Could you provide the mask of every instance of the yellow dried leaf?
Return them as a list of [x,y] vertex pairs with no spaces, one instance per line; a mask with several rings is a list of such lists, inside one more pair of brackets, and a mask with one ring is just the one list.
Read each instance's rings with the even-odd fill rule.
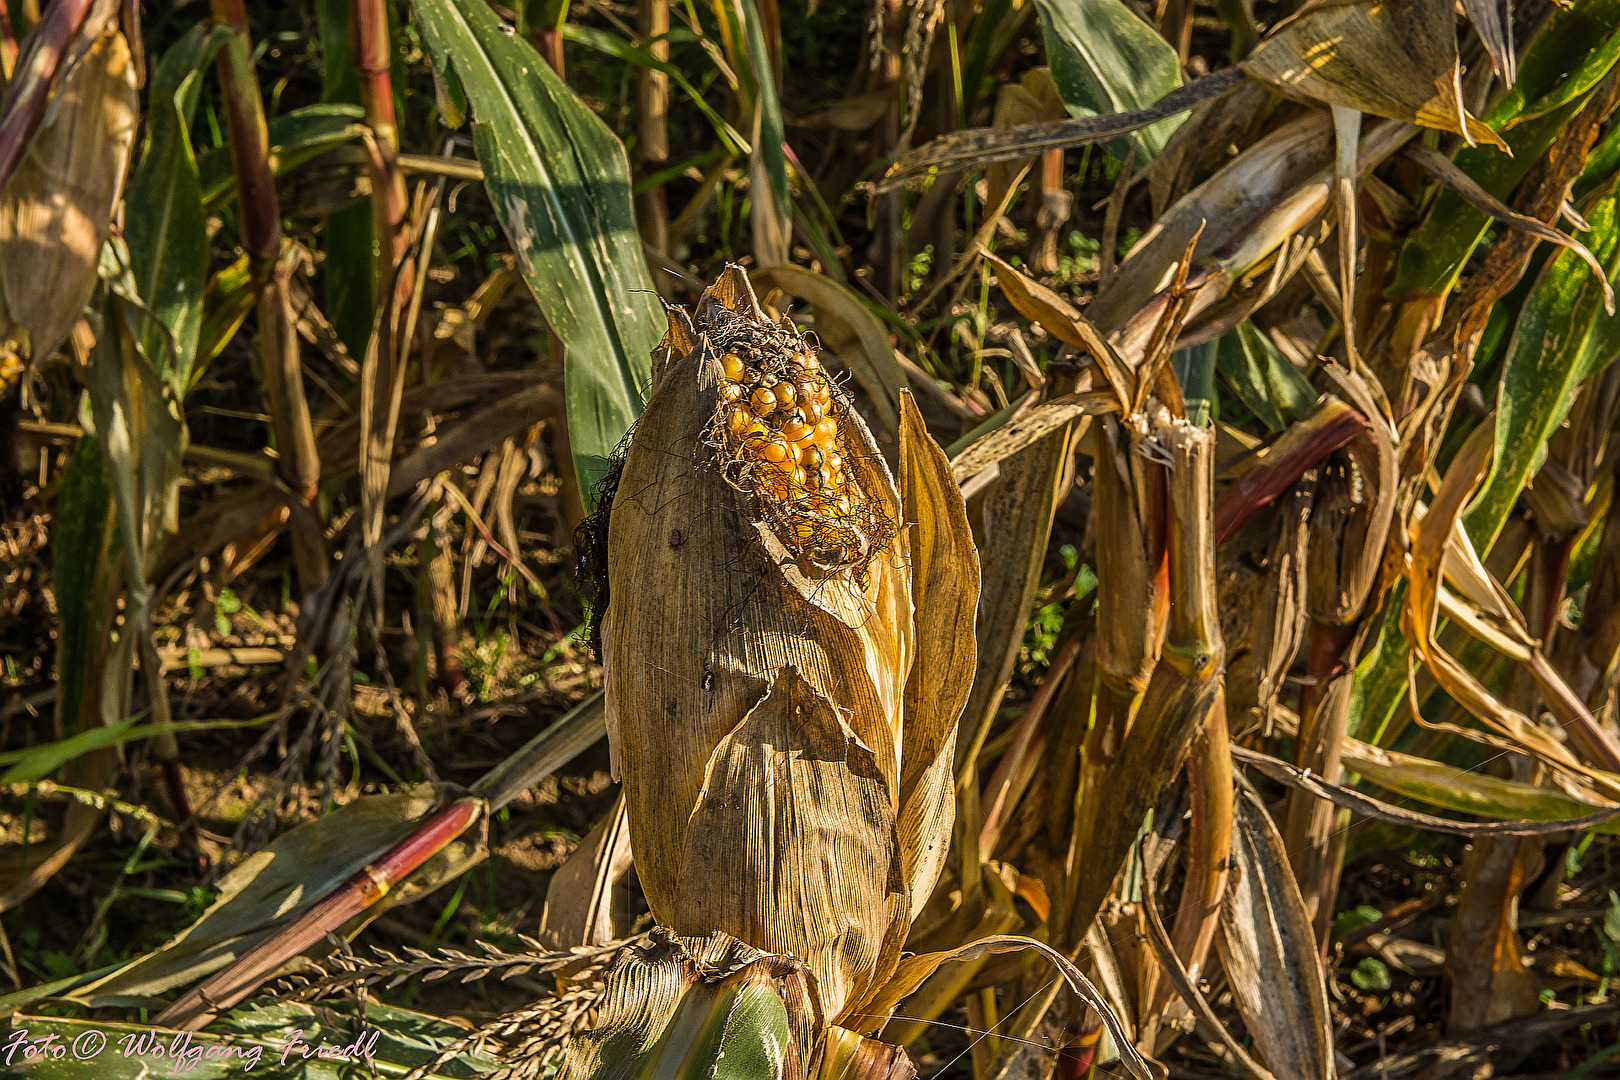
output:
[[1283,22],[1241,65],[1248,75],[1290,96],[1357,110],[1463,135],[1472,144],[1481,140],[1507,149],[1495,132],[1468,113],[1462,102],[1453,4],[1433,0],[1323,0]]

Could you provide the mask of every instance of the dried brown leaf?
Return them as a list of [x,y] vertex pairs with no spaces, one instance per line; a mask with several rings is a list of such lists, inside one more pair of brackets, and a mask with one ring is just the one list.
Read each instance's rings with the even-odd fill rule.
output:
[[1259,798],[1245,786],[1236,800],[1232,851],[1233,871],[1224,906],[1218,947],[1235,1003],[1264,1061],[1279,1080],[1331,1080],[1336,1072],[1332,1029],[1325,982],[1310,918],[1296,884],[1282,840]]

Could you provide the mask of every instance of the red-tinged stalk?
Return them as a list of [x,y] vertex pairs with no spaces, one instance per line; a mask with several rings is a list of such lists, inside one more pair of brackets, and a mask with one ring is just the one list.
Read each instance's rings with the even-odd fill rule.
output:
[[[270,159],[267,126],[253,61],[244,0],[212,0],[213,19],[236,32],[218,54],[217,65],[226,113],[233,164],[238,184],[240,233],[257,297],[259,350],[277,445],[279,477],[306,508],[313,502],[318,490],[320,466],[310,411],[304,391],[296,325],[289,292],[292,264],[282,257],[283,238],[279,205]],[[326,567],[317,543],[295,543],[300,584],[306,591],[324,579]],[[294,513],[295,521],[307,516]]]
[[0,2],[0,69],[7,80],[11,79],[15,71],[18,54],[17,40],[11,23],[8,6]]
[[1367,428],[1367,421],[1352,407],[1336,397],[1323,399],[1311,415],[1291,426],[1269,447],[1264,450],[1238,480],[1223,491],[1215,505],[1215,541],[1218,546],[1227,542],[1257,513],[1292,488],[1305,473],[1335,451],[1344,447]]
[[[1187,875],[1171,937],[1172,945],[1194,983],[1198,980],[1218,925],[1221,902],[1226,888],[1233,818],[1233,772],[1226,712],[1223,700],[1211,708],[1206,728],[1193,747],[1187,766],[1190,817],[1186,855]],[[1161,983],[1153,1013],[1158,1014],[1174,989],[1168,982]]]
[[566,79],[563,28],[566,21],[570,0],[544,0],[540,5],[542,12],[541,17],[531,32],[533,42],[537,50],[560,79]]
[[[4,100],[0,105],[0,189],[10,180],[24,156],[43,117],[64,56],[80,33],[94,0],[54,0],[30,37],[26,52],[14,59],[14,75],[7,84]],[[10,49],[15,50],[8,21],[6,29]]]
[[[385,0],[350,0],[350,32],[352,57],[358,76],[360,99],[371,135],[367,148],[367,162],[372,182],[372,197],[379,247],[379,296],[405,248],[405,228],[408,211],[408,199],[403,175],[397,165],[399,139],[390,72],[390,38]],[[407,296],[410,288],[408,279],[402,286]]]
[[206,1009],[210,1015],[227,1006],[223,996],[228,990],[238,1002],[290,959],[344,924],[354,914],[368,906],[476,822],[479,813],[493,813],[579,755],[606,734],[603,696],[600,691],[560,718],[472,785],[470,795],[428,816],[412,834],[315,905],[323,914],[303,913],[165,1012],[155,1023],[194,1029],[206,1025],[208,1018],[195,1015],[194,1009]]
[[474,825],[486,805],[477,798],[463,798],[445,806],[414,832],[375,861],[352,875],[339,888],[266,937],[231,965],[191,991],[155,1019],[155,1025],[196,1031],[207,1025],[214,1017],[243,999],[291,958],[319,942],[329,933],[380,900],[406,876]]

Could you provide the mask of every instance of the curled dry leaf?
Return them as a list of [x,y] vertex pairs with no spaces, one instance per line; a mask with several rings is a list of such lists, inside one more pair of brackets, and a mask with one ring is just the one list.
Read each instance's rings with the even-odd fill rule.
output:
[[1020,313],[1064,343],[1083,349],[1090,354],[1104,375],[1122,407],[1133,399],[1135,383],[1132,373],[1098,329],[1084,316],[1055,291],[1024,275],[1004,261],[985,251],[984,257],[996,270],[998,284],[1009,301]]
[[1196,258],[1213,253],[1249,230],[1293,190],[1332,166],[1333,124],[1325,113],[1314,113],[1277,129],[1250,147],[1169,208],[1144,235],[1087,309],[1087,317],[1106,333],[1120,329],[1145,300],[1167,284],[1188,243],[1197,237]]
[[1403,150],[1404,155],[1419,165],[1434,179],[1444,184],[1476,209],[1494,217],[1510,227],[1526,234],[1568,249],[1590,266],[1602,287],[1605,311],[1612,316],[1615,308],[1613,291],[1602,264],[1584,244],[1546,223],[1513,210],[1491,195],[1449,158],[1420,143],[1412,143]]
[[632,859],[624,801],[622,795],[606,818],[598,823],[551,878],[536,937],[554,949],[606,944],[625,935],[616,932],[613,915],[617,883],[631,869]]
[[1245,83],[1244,73],[1239,68],[1226,68],[1195,79],[1165,94],[1152,105],[1142,110],[1002,129],[976,128],[944,135],[901,157],[876,187],[879,195],[931,175],[1030,156],[1049,150],[1087,145],[1102,142],[1143,129],[1232,91]]
[[248,858],[220,880],[218,897],[202,917],[163,946],[73,993],[73,998],[91,1007],[103,1007],[138,998],[151,998],[215,971],[238,957],[274,927],[343,882],[350,874],[375,860],[406,835],[435,804],[433,793],[427,792],[366,796],[291,830]]
[[876,1018],[884,1017],[946,962],[969,962],[991,955],[1010,952],[1032,951],[1053,962],[1072,991],[1099,1013],[1114,1040],[1122,1062],[1138,1080],[1159,1080],[1167,1073],[1163,1066],[1144,1057],[1136,1048],[1100,991],[1067,957],[1040,941],[1015,935],[992,935],[951,950],[907,957],[901,961],[895,975],[863,1008],[861,1025],[864,1030]]
[[[1497,739],[1506,740],[1506,747],[1534,755],[1552,767],[1584,776],[1608,798],[1620,793],[1620,779],[1612,772],[1595,768],[1578,758],[1571,748],[1499,698],[1438,642],[1436,628],[1442,607],[1452,616],[1463,613],[1460,605],[1446,603],[1445,566],[1458,561],[1447,557],[1465,505],[1486,477],[1491,462],[1494,432],[1491,425],[1481,425],[1456,455],[1426,513],[1414,527],[1408,576],[1410,587],[1402,614],[1401,629],[1439,684],[1452,698],[1478,718]],[[1572,711],[1553,703],[1570,734],[1578,738],[1588,758],[1612,769],[1615,750],[1612,739],[1583,709]],[[1565,697],[1555,674],[1551,680],[1537,679],[1548,698]],[[1490,734],[1446,725],[1445,730],[1481,741],[1491,740]],[[1499,622],[1517,623],[1516,612],[1498,605]],[[1512,646],[1511,637],[1486,635]]]
[[[1362,793],[1353,788],[1331,782],[1307,769],[1303,770],[1268,755],[1234,746],[1231,751],[1234,758],[1255,767],[1269,777],[1334,806],[1350,810],[1369,818],[1395,824],[1466,837],[1531,836],[1588,828],[1609,822],[1620,816],[1620,806],[1602,809],[1573,818],[1546,820],[1507,820],[1476,822],[1455,821],[1397,807]],[[1383,785],[1376,775],[1389,779],[1396,774],[1394,769],[1383,769],[1367,777]],[[1458,799],[1468,809],[1477,809],[1468,800]],[[1402,787],[1413,787],[1409,780]],[[1495,780],[1491,776],[1476,779]],[[1556,797],[1556,793],[1548,791],[1547,795]],[[1511,782],[1498,780],[1499,785]]]

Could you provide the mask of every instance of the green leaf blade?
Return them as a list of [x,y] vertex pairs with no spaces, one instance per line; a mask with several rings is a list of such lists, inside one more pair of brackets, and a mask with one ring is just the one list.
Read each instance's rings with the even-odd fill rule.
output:
[[[1471,539],[1480,551],[1487,551],[1512,511],[1514,503],[1540,464],[1548,440],[1565,419],[1581,381],[1612,363],[1620,344],[1620,317],[1605,314],[1602,284],[1590,267],[1568,250],[1560,250],[1544,267],[1526,302],[1508,345],[1497,402],[1495,457],[1490,475],[1463,518]],[[1618,177],[1586,210],[1591,232],[1579,234],[1612,279],[1620,270],[1620,181]]]
[[532,47],[509,30],[481,0],[413,0],[413,10],[441,81],[448,89],[459,82],[473,110],[475,147],[485,169],[486,187],[525,278],[552,328],[567,350],[564,370],[569,430],[579,485],[589,511],[594,487],[608,473],[613,452],[639,413],[651,375],[651,353],[665,330],[665,316],[652,286],[635,221],[628,161],[619,139],[554,74]]
[[148,139],[126,198],[128,220],[125,233],[138,292],[151,314],[139,339],[144,353],[177,393],[185,392],[201,331],[203,293],[207,275],[208,239],[198,165],[188,135],[204,72],[217,50],[232,36],[230,30],[201,22],[165,52],[153,81]]
[[[1133,111],[1146,108],[1182,83],[1179,61],[1170,45],[1118,0],[1037,0],[1049,63],[1063,101],[1075,118]],[[1179,115],[1105,144],[1109,153],[1122,162],[1134,146],[1134,168],[1140,170],[1156,157],[1184,118]]]

